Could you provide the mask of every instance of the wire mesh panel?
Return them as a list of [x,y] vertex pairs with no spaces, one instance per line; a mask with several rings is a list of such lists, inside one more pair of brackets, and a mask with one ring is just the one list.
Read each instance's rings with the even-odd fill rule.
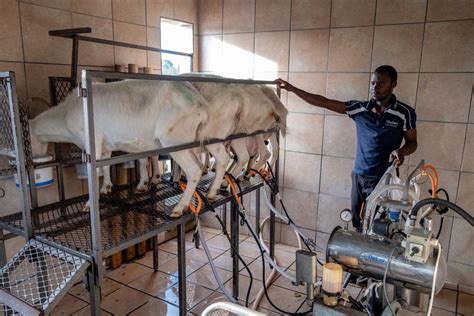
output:
[[15,173],[16,169],[10,163],[11,158],[7,157],[7,153],[14,154],[14,145],[12,124],[8,92],[8,83],[9,77],[0,77],[0,146],[0,178],[10,177]]
[[[4,315],[19,314],[17,312],[22,310],[25,311],[32,307],[39,311],[50,311],[58,301],[84,272],[89,265],[87,261],[79,257],[37,241],[35,240],[30,240],[19,253],[14,256],[0,271],[0,286],[3,293],[8,293],[1,296],[0,306]],[[24,301],[24,305],[17,302]]]

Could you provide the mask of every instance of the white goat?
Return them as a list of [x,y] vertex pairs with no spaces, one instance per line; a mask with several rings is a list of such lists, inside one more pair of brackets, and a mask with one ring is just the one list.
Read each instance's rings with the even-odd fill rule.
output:
[[[207,122],[207,114],[204,108],[207,102],[188,82],[177,82],[137,80],[128,80],[119,82],[93,85],[95,144],[96,159],[109,158],[113,151],[123,151],[133,153],[156,149],[201,140],[199,130]],[[81,98],[72,93],[59,105],[41,114],[30,122],[30,126],[33,156],[37,157],[46,155],[48,142],[68,142],[73,143],[79,147],[84,149],[84,127]],[[189,203],[201,176],[201,164],[190,149],[173,153],[170,156],[179,164],[185,173],[188,181],[187,187],[180,202],[173,209],[171,216],[180,216]],[[100,192],[105,193],[109,192],[111,188],[109,168],[104,168],[104,182]]]

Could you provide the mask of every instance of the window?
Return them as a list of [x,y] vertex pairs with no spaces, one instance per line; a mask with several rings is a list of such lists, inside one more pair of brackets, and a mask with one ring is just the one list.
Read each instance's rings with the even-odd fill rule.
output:
[[[161,49],[174,51],[183,53],[192,54],[193,52],[193,28],[192,24],[184,22],[163,18],[161,18]],[[167,75],[177,75],[183,73],[192,72],[192,57],[166,53],[161,53],[162,67],[162,74]]]

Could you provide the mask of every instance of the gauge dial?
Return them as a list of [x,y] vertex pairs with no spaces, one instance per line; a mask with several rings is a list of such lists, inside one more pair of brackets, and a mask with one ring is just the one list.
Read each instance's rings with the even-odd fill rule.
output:
[[351,210],[347,209],[341,210],[340,217],[343,222],[348,222],[352,221],[352,214]]

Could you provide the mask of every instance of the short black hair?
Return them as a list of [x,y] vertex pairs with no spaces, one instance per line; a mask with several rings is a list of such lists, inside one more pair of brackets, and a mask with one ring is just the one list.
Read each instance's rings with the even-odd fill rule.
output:
[[386,74],[390,77],[392,82],[393,82],[397,81],[398,77],[398,76],[397,72],[395,68],[389,65],[384,65],[377,67],[374,71],[374,73],[382,74]]

